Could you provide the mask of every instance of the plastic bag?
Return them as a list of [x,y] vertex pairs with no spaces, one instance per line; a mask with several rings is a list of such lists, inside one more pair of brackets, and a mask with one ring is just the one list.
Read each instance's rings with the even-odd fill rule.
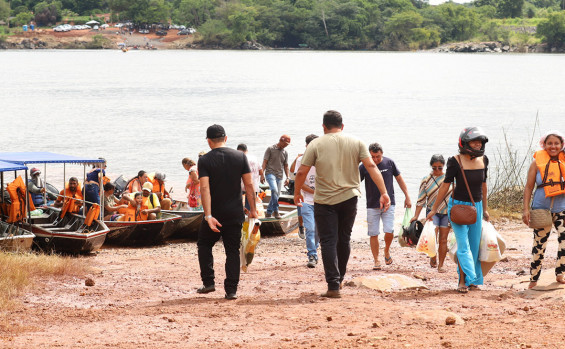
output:
[[428,257],[432,257],[436,256],[437,252],[436,243],[435,226],[431,221],[427,221],[424,227],[421,235],[418,241],[416,248],[416,251],[426,253]]
[[412,217],[412,212],[411,208],[406,208],[402,225],[401,233],[398,234],[398,242],[401,247],[405,247],[408,246],[405,239],[404,234],[405,236],[406,230],[410,225],[410,221]]
[[241,242],[240,251],[240,265],[242,270],[246,273],[248,267],[251,263],[253,259],[256,246],[260,239],[260,233],[259,229],[260,225],[260,220],[253,218],[249,218],[243,223],[242,230]]
[[482,225],[482,231],[480,244],[479,255],[479,260],[483,262],[497,262],[501,260],[502,256],[500,250],[497,236],[497,232],[493,225],[489,222],[483,220]]
[[455,234],[451,231],[450,231],[447,238],[447,242],[448,254],[451,259],[455,262],[456,262],[457,244],[456,237],[455,239]]

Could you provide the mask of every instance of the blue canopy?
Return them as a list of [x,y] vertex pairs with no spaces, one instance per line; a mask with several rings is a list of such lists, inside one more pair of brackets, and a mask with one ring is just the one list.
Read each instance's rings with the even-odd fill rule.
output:
[[4,153],[0,153],[0,161],[5,161],[24,165],[28,164],[45,163],[73,163],[77,164],[82,163],[102,163],[106,161],[98,158],[93,158],[77,157],[69,155],[59,154],[48,152],[8,152]]
[[0,172],[10,171],[23,170],[27,170],[27,167],[25,166],[9,162],[0,161]]

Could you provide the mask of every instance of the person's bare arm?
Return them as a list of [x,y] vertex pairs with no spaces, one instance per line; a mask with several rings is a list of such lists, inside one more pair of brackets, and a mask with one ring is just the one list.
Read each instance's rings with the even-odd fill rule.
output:
[[[303,164],[302,163],[296,174],[295,181],[295,187],[299,188],[303,188],[306,178],[307,175],[310,170],[311,166],[307,166]],[[304,200],[300,190],[295,190],[294,197],[294,201],[297,206],[302,206],[302,203]]]
[[266,159],[263,160],[262,169],[262,173],[260,175],[260,179],[261,183],[264,183],[265,181],[265,173],[267,165],[268,160]]
[[200,179],[201,199],[203,207],[205,217],[208,217],[207,222],[211,230],[215,232],[220,232],[219,228],[223,226],[217,221],[217,219],[212,216],[211,211],[211,199],[209,181],[209,177],[201,177]]
[[399,186],[403,192],[405,196],[405,208],[409,208],[412,206],[410,198],[407,187],[404,181],[402,176],[400,174],[394,178],[396,179],[396,180]]
[[365,167],[371,178],[379,190],[381,194],[380,199],[380,208],[384,211],[388,210],[390,206],[390,198],[387,192],[383,177],[382,176],[376,165],[370,157],[368,157],[361,160],[361,161]]
[[437,213],[437,210],[440,204],[445,198],[447,193],[448,193],[451,183],[449,183],[443,182],[440,187],[438,191],[438,195],[431,210],[427,216],[426,219],[431,221],[433,216]]
[[530,207],[530,203],[535,184],[535,180],[537,172],[537,166],[534,160],[531,164],[528,170],[527,179],[524,190],[523,199],[523,206],[522,221],[528,226],[530,222],[530,213],[529,209]]
[[251,218],[258,218],[258,216],[256,208],[256,201],[255,194],[252,177],[251,173],[247,173],[242,175],[242,178],[244,185],[246,196],[250,206],[250,208],[248,216]]

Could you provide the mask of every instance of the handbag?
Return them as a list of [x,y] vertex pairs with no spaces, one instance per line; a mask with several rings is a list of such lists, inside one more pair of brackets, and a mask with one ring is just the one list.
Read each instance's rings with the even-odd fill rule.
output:
[[552,225],[553,221],[551,211],[554,201],[554,196],[551,201],[550,209],[530,209],[530,218],[529,227],[535,229],[543,229]]
[[465,184],[469,194],[470,199],[473,205],[474,206],[466,205],[453,205],[450,214],[450,218],[452,222],[461,225],[469,225],[477,223],[477,213],[474,200],[468,184],[462,163],[461,163],[458,155],[456,158],[459,164]]

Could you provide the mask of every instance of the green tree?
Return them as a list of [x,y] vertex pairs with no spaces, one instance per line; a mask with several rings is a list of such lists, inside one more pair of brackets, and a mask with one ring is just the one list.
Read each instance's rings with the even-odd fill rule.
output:
[[53,25],[60,19],[61,3],[58,1],[51,2],[43,1],[44,2],[37,3],[34,8],[35,17],[34,19],[37,24],[42,26]]
[[13,21],[14,24],[19,26],[30,23],[34,17],[34,15],[30,12],[20,12]]
[[474,9],[450,2],[427,8],[422,11],[423,16],[426,18],[426,22],[437,26],[442,29],[440,31],[442,42],[457,41],[462,41],[470,39],[477,34],[481,22],[479,16]]
[[524,0],[498,0],[497,5],[497,13],[500,18],[510,18],[521,17],[524,4]]
[[10,6],[6,1],[2,0],[0,0],[0,20],[3,20],[9,17],[11,12]]
[[177,9],[174,12],[174,19],[175,23],[186,24],[198,27],[211,18],[212,14],[214,11],[214,3],[210,1],[206,0],[182,0],[179,4]]
[[541,37],[543,42],[547,43],[549,47],[561,47],[565,42],[565,11],[559,11],[561,12],[551,13],[547,19],[539,23],[537,27],[537,31],[536,36]]

